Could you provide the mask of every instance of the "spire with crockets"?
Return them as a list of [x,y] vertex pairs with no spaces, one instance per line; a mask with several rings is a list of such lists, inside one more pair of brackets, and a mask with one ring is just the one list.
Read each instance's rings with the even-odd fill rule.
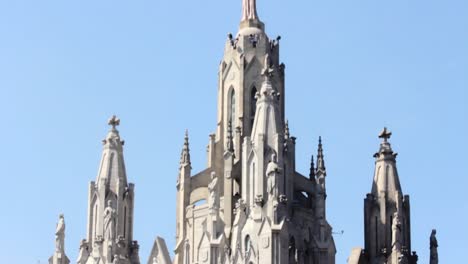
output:
[[181,152],[180,165],[182,166],[186,165],[190,165],[191,163],[190,155],[189,140],[188,130],[186,130],[184,140],[184,144]]

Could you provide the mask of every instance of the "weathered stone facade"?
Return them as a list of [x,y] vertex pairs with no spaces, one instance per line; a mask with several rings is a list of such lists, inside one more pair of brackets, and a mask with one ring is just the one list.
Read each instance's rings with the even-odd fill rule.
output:
[[89,186],[88,207],[88,219],[87,238],[83,240],[80,246],[80,251],[77,263],[82,264],[118,263],[123,264],[139,264],[138,247],[138,243],[133,238],[134,185],[127,182],[126,172],[123,155],[123,148],[124,142],[120,137],[117,127],[121,121],[114,116],[108,121],[111,128],[107,136],[103,141],[103,153],[96,181],[91,182]]
[[264,25],[253,10],[251,20],[244,13],[237,36],[229,35],[225,47],[225,54],[219,69],[217,130],[210,138],[208,148],[208,165],[206,169],[192,175],[187,135],[181,155],[180,171],[177,184],[177,223],[175,257],[174,264],[201,263],[335,263],[335,247],[330,226],[325,215],[326,186],[325,181],[326,175],[322,145],[320,142],[316,169],[312,166],[311,173],[306,177],[295,170],[295,138],[290,136],[288,126],[285,120],[285,94],[284,75],[285,67],[280,60],[280,38],[270,39],[265,32]]
[[[229,35],[224,48],[224,56],[218,70],[218,109],[215,133],[209,136],[206,170],[192,174],[188,132],[185,137],[180,159],[176,203],[176,240],[174,260],[170,255],[164,240],[157,237],[147,263],[154,264],[334,264],[336,251],[332,230],[326,215],[326,171],[323,146],[320,137],[316,159],[312,158],[309,174],[305,176],[296,170],[295,138],[291,136],[285,116],[285,66],[280,59],[280,37],[271,40],[265,32],[265,26],[258,17],[255,0],[243,0],[242,19],[237,35]],[[81,242],[77,264],[139,264],[138,244],[133,238],[134,184],[128,183],[123,156],[123,144],[117,128],[120,121],[114,116],[108,121],[111,128],[103,143],[103,154],[96,181],[89,185],[87,237]],[[392,134],[385,128],[380,137],[384,139],[376,156],[376,166],[372,189],[364,201],[365,249],[355,248],[347,262],[352,264],[416,264],[417,256],[411,247],[410,203],[408,195],[403,195],[396,167],[396,156],[388,140]],[[55,252],[48,264],[69,264],[64,247],[65,223],[62,215],[57,226]],[[431,263],[438,263],[437,242],[434,230],[430,238]]]
[[415,252],[411,252],[411,243],[410,202],[409,195],[403,195],[401,186],[396,166],[396,159],[397,153],[394,153],[388,140],[392,134],[386,128],[380,133],[379,137],[383,139],[379,151],[373,156],[376,158],[374,175],[371,193],[367,194],[364,203],[365,249],[358,248],[353,250],[347,263],[354,264],[397,264],[401,263],[406,264],[416,264],[418,257]]

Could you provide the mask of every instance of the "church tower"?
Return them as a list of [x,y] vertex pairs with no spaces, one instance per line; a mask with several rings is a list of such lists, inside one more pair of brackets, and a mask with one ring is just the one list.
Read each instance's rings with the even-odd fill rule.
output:
[[91,182],[89,186],[88,207],[88,220],[87,237],[81,242],[79,256],[77,262],[79,264],[107,264],[111,263],[130,264],[139,264],[138,245],[133,239],[134,184],[127,182],[126,172],[123,155],[123,148],[124,142],[120,137],[119,132],[116,127],[120,124],[120,120],[114,116],[108,121],[111,128],[107,136],[103,141],[103,152],[99,169],[96,181]]
[[379,151],[374,155],[375,159],[375,170],[371,193],[367,194],[364,204],[365,250],[355,249],[347,263],[364,264],[414,264],[418,261],[416,253],[411,251],[410,202],[409,195],[403,195],[396,166],[396,159],[397,153],[394,153],[388,141],[392,133],[385,128],[378,137],[383,139]]
[[310,176],[306,177],[295,170],[295,138],[290,135],[289,126],[285,120],[285,87],[284,76],[285,66],[279,61],[280,37],[271,40],[265,32],[265,25],[258,17],[255,0],[243,0],[242,17],[238,33],[228,35],[218,73],[218,108],[216,132],[209,137],[207,169],[192,175],[188,135],[186,134],[181,155],[177,185],[177,211],[175,264],[208,263],[259,263],[283,264],[290,263],[313,264],[334,264],[336,251],[331,227],[327,221],[325,211],[326,190],[325,182],[326,174],[322,143],[320,139],[316,167],[312,163]]

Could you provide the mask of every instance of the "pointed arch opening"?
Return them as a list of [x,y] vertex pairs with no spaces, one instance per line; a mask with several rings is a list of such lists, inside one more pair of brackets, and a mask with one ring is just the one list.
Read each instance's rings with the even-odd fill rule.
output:
[[257,89],[254,85],[251,89],[250,96],[250,123],[251,127],[253,127],[253,123],[255,118],[256,110],[257,99],[256,95],[257,93]]
[[233,126],[235,126],[236,110],[236,102],[235,89],[231,88],[231,90],[229,96],[229,116],[228,121],[232,123]]
[[244,243],[244,250],[245,254],[248,254],[250,252],[251,244],[251,240],[249,235],[248,234],[245,238]]

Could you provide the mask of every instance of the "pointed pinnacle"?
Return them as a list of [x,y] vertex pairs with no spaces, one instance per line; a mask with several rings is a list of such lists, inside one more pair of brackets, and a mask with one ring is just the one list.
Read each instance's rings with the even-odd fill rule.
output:
[[320,136],[319,139],[318,151],[317,158],[317,174],[326,174],[325,171],[326,170],[325,165],[323,151],[322,139]]
[[310,171],[309,178],[310,180],[315,179],[315,168],[314,159],[314,155],[312,155],[311,158]]
[[190,164],[190,156],[189,141],[188,130],[186,130],[185,133],[184,141],[184,145],[182,149],[181,155],[180,164]]

